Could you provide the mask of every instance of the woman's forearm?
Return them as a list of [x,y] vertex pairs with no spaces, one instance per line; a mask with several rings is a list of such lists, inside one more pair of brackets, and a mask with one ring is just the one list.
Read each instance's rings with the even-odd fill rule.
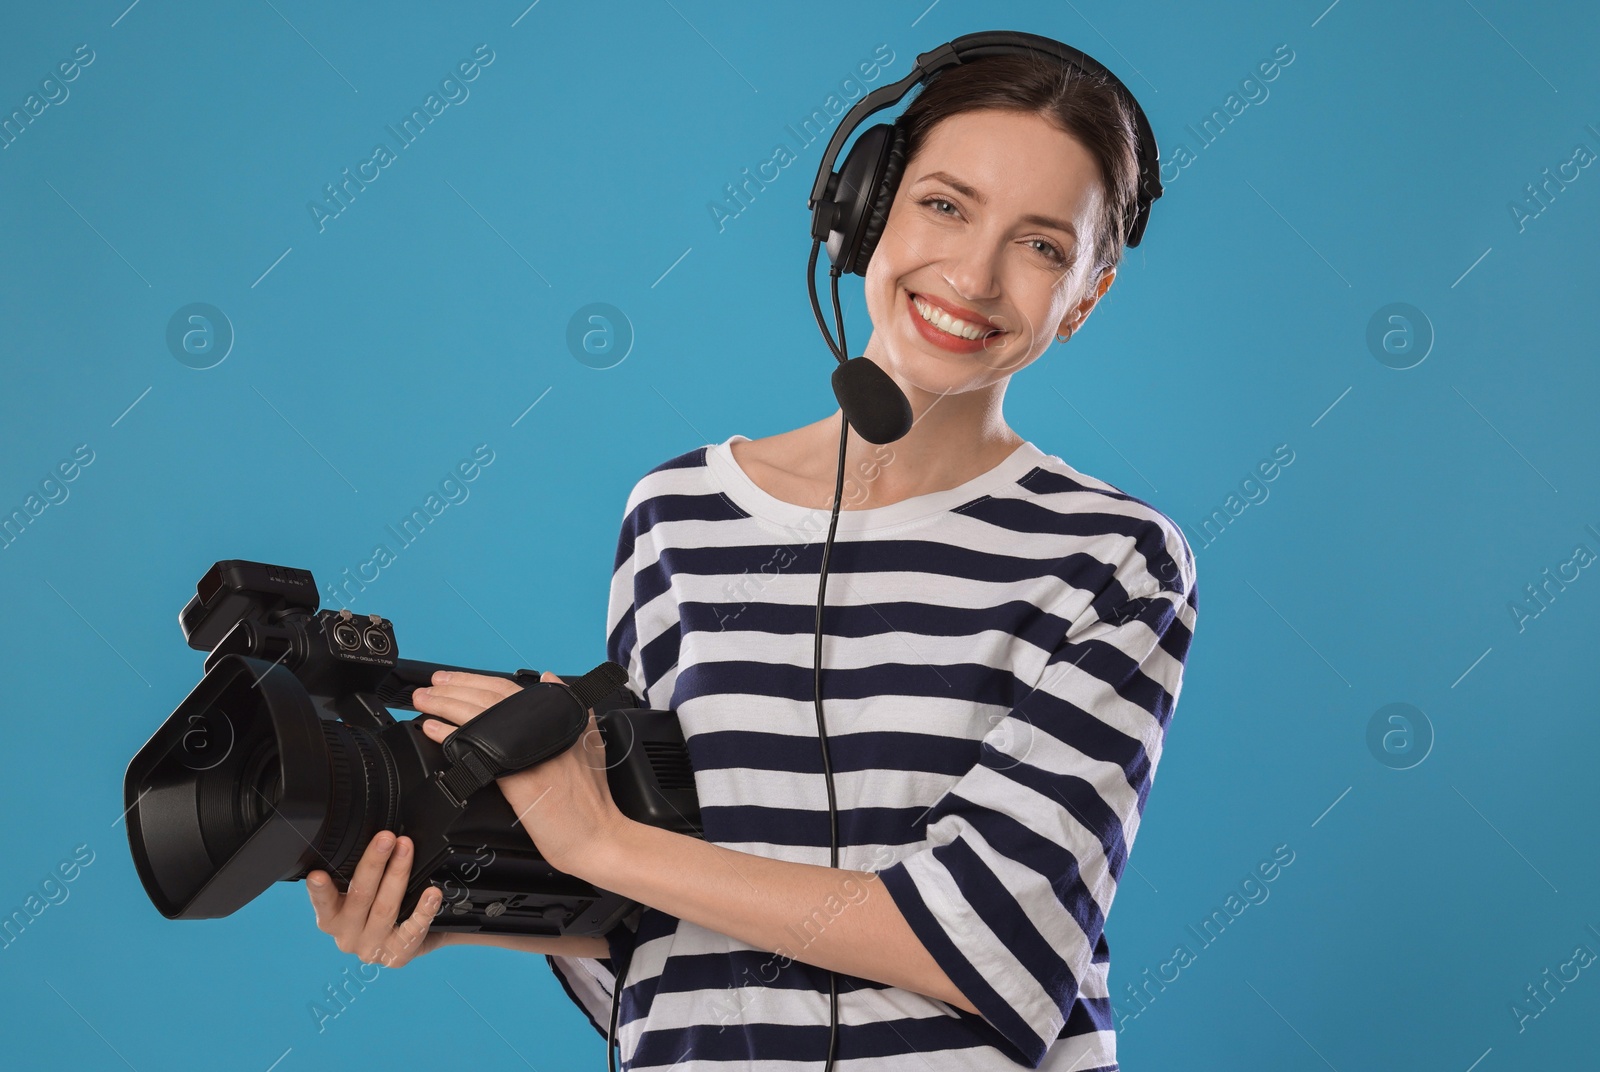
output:
[[790,959],[910,990],[976,1014],[976,1010],[920,941],[874,873],[782,861],[723,848],[701,840],[625,819],[611,837],[565,869],[602,888],[775,954],[761,974],[769,984]]
[[441,932],[438,946],[459,945],[496,946],[529,953],[604,959],[610,956],[609,945],[603,937],[517,935],[475,932]]
[[510,808],[544,858],[553,868],[636,902],[774,954],[763,968],[761,982],[769,985],[792,960],[909,990],[976,1014],[976,1010],[921,941],[875,873],[791,862],[745,853],[627,818],[610,797],[604,761],[586,735],[580,744],[541,764],[497,779]]

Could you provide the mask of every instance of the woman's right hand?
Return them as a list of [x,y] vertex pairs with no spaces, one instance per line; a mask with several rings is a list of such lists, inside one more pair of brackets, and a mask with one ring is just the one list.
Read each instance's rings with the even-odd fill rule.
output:
[[365,963],[377,963],[385,967],[397,968],[444,943],[446,932],[430,932],[431,922],[442,906],[443,893],[435,886],[424,890],[412,915],[396,926],[396,920],[413,864],[411,839],[382,830],[371,840],[354,872],[347,893],[340,894],[326,871],[311,871],[307,876],[307,887],[316,915],[316,927],[333,937],[340,952],[356,954]]

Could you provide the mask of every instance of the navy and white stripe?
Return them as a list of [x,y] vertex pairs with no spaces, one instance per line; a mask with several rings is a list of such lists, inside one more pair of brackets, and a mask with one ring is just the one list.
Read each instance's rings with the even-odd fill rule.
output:
[[[1155,508],[1025,443],[998,466],[954,489],[841,514],[829,565],[822,682],[839,813],[840,867],[878,874],[865,896],[889,894],[920,939],[981,1016],[895,986],[841,976],[838,1071],[1042,1068],[1078,1072],[1117,1069],[1104,924],[1137,831],[1179,692],[1198,607],[1194,558],[1179,528]],[[830,513],[777,500],[753,483],[732,459],[731,439],[676,456],[643,476],[627,500],[610,592],[606,655],[628,668],[631,688],[652,708],[675,711],[686,735],[708,841],[765,857],[827,865],[829,824],[811,691],[817,577]],[[549,958],[568,993],[604,1034],[615,967],[631,952],[618,1033],[626,1068],[664,1070],[820,1068],[828,1038],[827,973],[645,907],[611,935],[611,959]],[[812,929],[794,927],[793,957],[838,910],[819,907]]]

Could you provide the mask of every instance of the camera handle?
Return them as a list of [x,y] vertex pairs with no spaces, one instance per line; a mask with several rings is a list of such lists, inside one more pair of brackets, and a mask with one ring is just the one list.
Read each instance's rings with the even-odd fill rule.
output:
[[627,672],[621,665],[607,660],[572,682],[528,681],[534,672],[521,670],[516,677],[523,688],[491,706],[446,738],[441,747],[451,765],[435,777],[448,799],[461,809],[472,795],[499,777],[534,766],[571,748],[587,728],[590,708],[627,685]]

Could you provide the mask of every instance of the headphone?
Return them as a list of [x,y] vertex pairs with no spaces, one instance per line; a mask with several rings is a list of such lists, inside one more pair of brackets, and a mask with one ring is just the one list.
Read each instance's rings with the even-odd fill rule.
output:
[[[868,358],[848,356],[837,294],[837,278],[846,271],[862,276],[884,231],[906,162],[906,130],[899,122],[873,125],[861,133],[837,173],[831,169],[847,137],[869,115],[899,102],[912,88],[959,64],[1004,55],[1040,55],[1110,83],[1129,106],[1135,120],[1138,173],[1136,206],[1123,241],[1128,248],[1140,244],[1153,202],[1162,195],[1157,144],[1146,115],[1127,87],[1111,71],[1087,54],[1050,38],[1017,31],[989,31],[964,35],[920,55],[908,76],[870,92],[845,115],[827,144],[810,194],[812,250],[806,279],[819,328],[839,363],[832,384],[846,420],[867,441],[879,445],[900,439],[913,423],[909,403],[893,380]],[[834,310],[840,342],[836,346],[823,319],[815,288],[815,267],[820,243],[827,244]],[[841,430],[841,473],[845,449]]]
[[[1011,55],[1039,55],[1109,83],[1129,107],[1135,120],[1138,175],[1135,210],[1124,237],[1124,246],[1136,247],[1141,241],[1153,202],[1162,195],[1158,148],[1150,124],[1134,96],[1110,70],[1087,54],[1050,38],[1017,31],[987,31],[964,35],[919,55],[909,75],[868,93],[845,114],[826,147],[807,204],[813,212],[807,286],[818,327],[838,363],[831,381],[842,412],[836,479],[829,527],[820,564],[814,638],[814,705],[828,802],[831,868],[838,869],[837,805],[822,700],[821,677],[822,625],[828,564],[839,518],[848,431],[852,425],[865,441],[881,445],[905,437],[914,422],[908,398],[888,374],[864,356],[849,358],[838,292],[838,278],[847,271],[862,276],[883,233],[906,162],[906,130],[899,122],[872,125],[860,134],[838,172],[832,167],[849,135],[871,114],[898,103],[916,86],[925,84],[945,69],[984,58]],[[829,275],[837,345],[824,319],[816,288],[816,263],[824,241],[831,264]],[[824,1072],[833,1072],[838,1022],[837,975],[829,970],[830,1033]],[[614,983],[608,1048],[608,1069],[617,1032],[619,997],[627,971],[625,965]]]

